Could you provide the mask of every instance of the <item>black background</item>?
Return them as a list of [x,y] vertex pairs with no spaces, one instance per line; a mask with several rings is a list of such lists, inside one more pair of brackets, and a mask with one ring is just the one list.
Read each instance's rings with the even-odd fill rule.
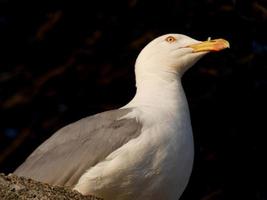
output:
[[267,69],[267,25],[267,5],[265,1],[217,0],[164,0],[154,1],[150,0],[98,1],[26,1],[0,0],[0,7],[0,172],[10,173],[42,142],[62,126],[86,116],[99,112],[119,107],[127,103],[134,95],[134,62],[141,49],[153,38],[166,33],[182,33],[199,40],[205,40],[209,37],[214,38],[225,38],[230,42],[231,48],[222,52],[209,54],[188,71],[183,78],[183,83],[190,107],[196,150],[194,170],[188,186],[182,198],[184,200],[211,200],[232,199],[267,200],[266,153]]

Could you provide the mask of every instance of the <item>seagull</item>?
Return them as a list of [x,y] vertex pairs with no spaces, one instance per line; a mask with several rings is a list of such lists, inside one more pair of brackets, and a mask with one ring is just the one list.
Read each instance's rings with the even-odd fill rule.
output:
[[199,41],[182,34],[166,34],[155,39],[145,46],[137,58],[135,65],[136,85],[137,90],[133,99],[126,105],[121,108],[104,112],[87,117],[64,127],[55,133],[43,143],[15,170],[14,174],[30,178],[53,185],[67,186],[85,195],[94,195],[104,199],[121,200],[176,200],[180,198],[189,180],[192,170],[194,154],[194,147],[190,115],[187,100],[181,82],[182,75],[202,57],[210,52],[222,50],[229,47],[228,41],[221,39]]

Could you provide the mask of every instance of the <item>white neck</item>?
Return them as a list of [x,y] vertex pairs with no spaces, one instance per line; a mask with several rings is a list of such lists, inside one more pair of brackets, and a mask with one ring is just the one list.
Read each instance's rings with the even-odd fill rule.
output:
[[[172,106],[177,104],[178,98],[181,94],[181,92],[183,97],[184,93],[182,87],[180,78],[176,74],[172,73],[168,73],[165,77],[161,76],[157,76],[156,74],[149,74],[141,77],[137,77],[136,84],[137,89],[135,97],[129,103],[127,107],[132,106],[154,106],[152,107]],[[163,105],[166,103],[168,105]]]
[[165,76],[170,76],[167,78],[161,78],[162,76],[150,75],[155,77],[143,77],[137,80],[137,91],[135,96],[124,108],[128,107],[136,108],[140,108],[143,112],[148,111],[147,114],[151,113],[154,115],[149,117],[152,119],[156,117],[158,121],[160,116],[161,120],[167,115],[169,119],[169,117],[174,117],[179,113],[186,116],[184,117],[190,120],[189,117],[189,112],[187,102],[182,86],[180,77],[173,73],[169,73],[169,74]]

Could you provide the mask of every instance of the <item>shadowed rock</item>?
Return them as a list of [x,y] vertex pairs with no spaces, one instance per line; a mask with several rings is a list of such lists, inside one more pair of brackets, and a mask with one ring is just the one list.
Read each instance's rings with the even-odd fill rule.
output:
[[84,196],[77,192],[70,189],[66,187],[52,186],[51,185],[35,181],[27,178],[21,177],[11,174],[7,176],[3,174],[0,174],[0,199],[3,200],[37,200],[35,199],[47,200],[51,199],[56,200],[70,200],[68,199],[75,200],[100,200],[102,199],[92,196]]

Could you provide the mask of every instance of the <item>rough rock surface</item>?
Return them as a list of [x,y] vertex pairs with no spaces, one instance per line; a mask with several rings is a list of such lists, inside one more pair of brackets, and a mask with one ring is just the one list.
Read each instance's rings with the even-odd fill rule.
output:
[[51,185],[35,181],[31,179],[26,178],[17,176],[12,174],[8,175],[0,174],[0,199],[3,200],[52,200],[50,199],[57,200],[100,200],[102,199],[92,196],[84,196],[77,192],[70,189],[66,187],[52,186]]

